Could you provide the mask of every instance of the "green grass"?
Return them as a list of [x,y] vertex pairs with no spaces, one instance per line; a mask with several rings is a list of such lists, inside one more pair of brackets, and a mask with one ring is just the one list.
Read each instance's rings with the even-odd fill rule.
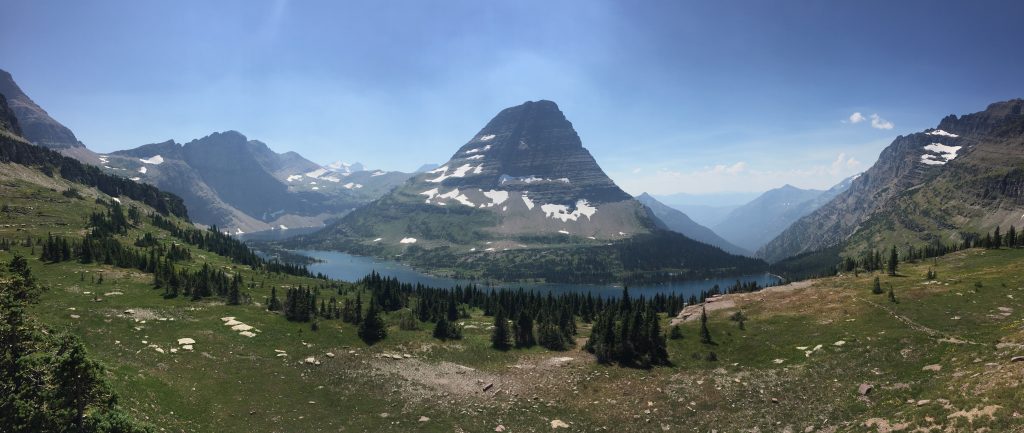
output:
[[[255,305],[228,306],[216,300],[163,299],[151,285],[151,276],[134,271],[74,263],[45,264],[31,258],[33,272],[48,289],[33,315],[56,329],[67,329],[83,338],[91,354],[105,364],[123,407],[165,431],[251,432],[384,431],[492,431],[499,423],[514,431],[549,431],[552,418],[569,422],[572,431],[662,431],[738,431],[756,428],[766,432],[831,427],[843,431],[865,431],[864,422],[874,417],[909,425],[907,431],[936,424],[954,431],[1021,431],[1024,420],[1012,414],[1021,408],[1024,364],[1008,362],[1022,350],[996,349],[997,342],[1024,343],[1024,273],[1024,250],[970,251],[900,267],[900,277],[881,276],[883,287],[893,285],[899,304],[890,304],[885,295],[870,294],[872,274],[844,275],[817,281],[811,288],[737,295],[734,307],[709,313],[714,346],[700,344],[695,321],[683,324],[684,339],[668,341],[673,367],[639,370],[597,365],[579,349],[556,354],[540,348],[500,352],[490,349],[488,327],[494,320],[474,311],[462,340],[443,342],[430,338],[430,323],[415,331],[399,331],[396,317],[388,317],[389,339],[369,348],[360,341],[353,326],[324,320],[318,333]],[[0,179],[0,203],[14,210],[3,214],[0,237],[16,240],[48,233],[80,236],[89,213],[100,208],[86,189],[86,200],[68,199],[55,190],[12,179]],[[194,267],[205,261],[263,283],[249,294],[261,303],[272,286],[315,285],[315,280],[258,273],[201,250],[192,250]],[[261,330],[255,339],[241,336],[221,324],[223,316],[232,316]],[[995,418],[948,418],[960,410],[979,409],[996,404]],[[160,354],[148,345],[155,344],[167,351],[183,336],[196,339],[195,350]],[[472,368],[470,373],[443,376],[452,386],[433,383],[448,362]],[[121,313],[127,309],[152,311],[155,316],[175,320],[136,322]],[[744,332],[726,318],[739,307],[749,318]],[[482,394],[477,380],[492,381],[503,391],[496,396]],[[170,243],[168,236],[145,224],[128,235],[129,240],[148,230]],[[80,279],[81,272],[105,274],[102,286]],[[379,353],[411,354],[413,359],[397,361],[376,358]],[[938,284],[922,284],[929,266],[938,271]],[[546,361],[563,356],[575,359],[559,367],[544,367]],[[876,387],[866,399],[856,395],[861,382]],[[319,367],[299,363],[309,355],[321,361]],[[943,365],[939,373],[921,370],[929,364]],[[716,363],[702,359],[712,350],[719,356]],[[411,379],[387,369],[389,365],[413,375]],[[823,347],[808,356],[798,347]],[[961,345],[940,341],[953,338],[969,341]],[[31,248],[19,246],[14,251],[27,255]],[[275,349],[286,350],[288,357],[276,357]],[[0,252],[1,261],[10,260],[11,252]],[[998,307],[1013,308],[1004,318]],[[117,290],[121,295],[93,297]],[[590,331],[581,323],[581,338]],[[918,407],[916,400],[932,400]]]

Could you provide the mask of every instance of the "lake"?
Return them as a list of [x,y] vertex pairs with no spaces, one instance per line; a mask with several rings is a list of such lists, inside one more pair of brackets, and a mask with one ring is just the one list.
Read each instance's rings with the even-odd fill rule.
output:
[[[472,281],[454,279],[428,275],[402,263],[370,257],[353,255],[341,252],[309,250],[297,250],[296,253],[311,257],[321,261],[307,266],[314,274],[321,273],[331,278],[346,281],[355,281],[375,271],[384,276],[396,278],[404,282],[442,288],[472,284]],[[782,279],[767,273],[717,278],[673,282],[653,285],[640,285],[630,286],[631,294],[649,296],[660,293],[667,294],[675,293],[688,297],[710,289],[716,284],[724,288],[732,285],[738,280],[745,282],[755,281],[762,286],[774,285],[779,283]],[[603,297],[616,297],[621,295],[622,287],[614,285],[544,283],[540,284],[518,283],[486,284],[477,281],[479,287],[489,286],[507,288],[522,288],[530,290],[549,291],[556,295],[569,292],[581,292]]]

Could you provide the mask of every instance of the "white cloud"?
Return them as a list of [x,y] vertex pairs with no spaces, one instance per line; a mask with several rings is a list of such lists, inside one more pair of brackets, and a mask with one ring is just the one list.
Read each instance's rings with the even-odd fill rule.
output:
[[871,115],[871,126],[876,129],[888,130],[893,129],[894,125],[893,123],[889,121],[882,118],[876,113]]
[[866,117],[860,112],[853,112],[848,118],[848,120],[843,120],[842,123],[846,123],[855,124],[863,122],[870,119],[871,128],[872,127],[876,129],[887,130],[893,129],[894,125],[892,122],[882,118],[876,113],[869,115],[871,116]]
[[716,174],[725,174],[734,175],[738,174],[742,172],[747,168],[747,163],[741,161],[734,164],[730,165],[719,164],[710,169],[710,172]]

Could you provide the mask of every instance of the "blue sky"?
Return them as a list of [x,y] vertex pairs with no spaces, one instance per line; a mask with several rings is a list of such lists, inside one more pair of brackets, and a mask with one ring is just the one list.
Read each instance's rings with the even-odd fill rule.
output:
[[[443,162],[501,109],[527,100],[548,99],[558,102],[602,167],[629,193],[712,193],[765,190],[786,184],[823,189],[870,166],[893,137],[935,126],[944,115],[982,110],[990,102],[1024,96],[1024,60],[1019,46],[1024,37],[1024,2],[884,1],[837,2],[531,1],[380,1],[354,2],[266,0],[145,2],[133,1],[74,2],[40,0],[5,2],[0,37],[0,67],[12,72],[23,89],[92,149],[103,152],[171,139],[182,141],[233,128],[280,151],[294,150],[317,162],[359,161],[373,168],[411,170],[426,162]],[[851,122],[852,113],[861,113],[865,121]]]

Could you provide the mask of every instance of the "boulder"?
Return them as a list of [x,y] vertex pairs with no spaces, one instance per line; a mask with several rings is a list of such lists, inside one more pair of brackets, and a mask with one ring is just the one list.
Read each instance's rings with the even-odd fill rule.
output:
[[858,394],[863,396],[867,396],[871,393],[873,389],[873,385],[864,383],[862,383],[858,388]]

